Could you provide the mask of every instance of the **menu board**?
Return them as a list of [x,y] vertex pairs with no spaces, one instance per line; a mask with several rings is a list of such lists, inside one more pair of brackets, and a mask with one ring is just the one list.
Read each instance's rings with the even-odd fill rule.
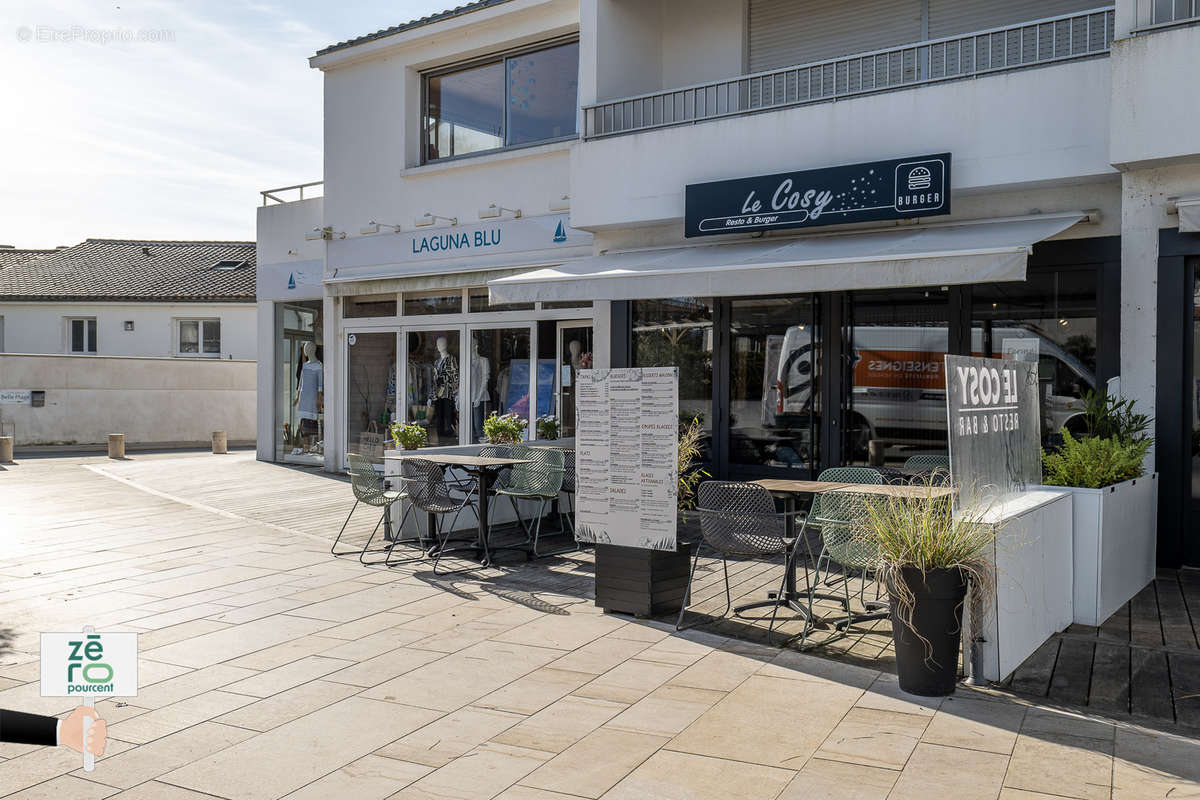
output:
[[576,377],[576,457],[577,461],[576,538],[582,542],[675,551],[676,545],[678,421],[678,367],[579,370]]

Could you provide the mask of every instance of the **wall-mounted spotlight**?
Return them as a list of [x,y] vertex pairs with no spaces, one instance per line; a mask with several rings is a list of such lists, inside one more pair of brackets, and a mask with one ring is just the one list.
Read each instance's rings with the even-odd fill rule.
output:
[[391,229],[392,232],[397,233],[401,232],[401,225],[379,223],[373,220],[359,230],[362,235],[369,235],[379,233],[381,228]]
[[500,217],[505,212],[513,214],[514,219],[523,217],[521,209],[511,209],[492,203],[487,208],[478,210],[478,217],[481,219],[491,219]]
[[560,199],[550,200],[549,207],[552,212],[560,212],[569,211],[571,206],[569,195],[563,195]]
[[418,227],[427,227],[433,225],[438,220],[442,220],[448,222],[452,227],[458,224],[458,217],[447,217],[436,215],[426,212],[423,216],[417,217],[414,221],[414,225]]
[[346,234],[343,232],[334,231],[331,226],[317,227],[305,234],[306,241],[313,241],[339,239],[345,239]]

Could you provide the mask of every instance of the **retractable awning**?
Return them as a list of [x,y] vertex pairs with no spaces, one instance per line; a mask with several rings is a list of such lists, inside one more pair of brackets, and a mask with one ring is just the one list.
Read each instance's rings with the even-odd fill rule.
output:
[[493,303],[568,300],[625,300],[682,296],[733,296],[941,285],[1025,280],[1027,258],[1033,245],[1090,217],[1083,211],[947,224],[929,224],[879,232],[832,234],[792,239],[764,239],[727,244],[661,248],[610,253],[490,281],[488,285]]

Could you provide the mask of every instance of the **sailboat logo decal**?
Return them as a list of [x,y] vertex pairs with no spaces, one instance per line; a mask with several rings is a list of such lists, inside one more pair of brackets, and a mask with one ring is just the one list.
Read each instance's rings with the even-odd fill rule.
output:
[[553,242],[558,243],[565,242],[567,238],[565,230],[562,221],[560,220],[557,225],[553,238]]
[[295,283],[294,273],[289,274],[289,279],[286,287],[290,290],[294,290],[296,287],[296,281]]

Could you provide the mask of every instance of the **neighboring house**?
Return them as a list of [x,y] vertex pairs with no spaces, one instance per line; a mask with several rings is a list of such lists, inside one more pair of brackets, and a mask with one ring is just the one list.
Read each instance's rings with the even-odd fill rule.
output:
[[0,352],[21,353],[252,360],[256,359],[255,243],[222,241],[154,241],[89,239],[77,245],[53,250],[0,249]]

